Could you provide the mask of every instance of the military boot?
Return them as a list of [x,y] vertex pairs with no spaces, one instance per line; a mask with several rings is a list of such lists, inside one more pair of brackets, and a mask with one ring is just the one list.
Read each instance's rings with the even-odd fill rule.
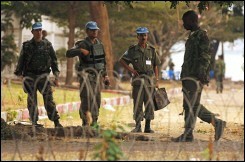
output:
[[215,141],[218,141],[221,137],[223,135],[224,129],[226,126],[226,122],[222,120],[218,119],[215,119],[214,128],[215,126]]
[[82,120],[82,126],[87,126],[88,124],[87,120],[83,119]]
[[36,127],[43,127],[43,125],[42,124],[38,124],[37,121],[32,121],[32,125]]
[[91,125],[92,127],[99,128],[99,126],[97,122],[97,118],[93,118]]
[[55,128],[62,128],[64,127],[60,124],[59,120],[55,120],[54,122]]
[[134,128],[131,132],[135,133],[138,132],[142,132],[141,126],[141,122],[140,121],[136,121],[136,125],[135,130]]
[[180,135],[180,136],[176,138],[172,138],[171,140],[175,142],[192,142],[194,139],[193,133],[193,129],[185,129],[184,133]]
[[150,124],[151,120],[146,119],[145,124],[145,128],[144,133],[154,133],[154,131],[150,128]]

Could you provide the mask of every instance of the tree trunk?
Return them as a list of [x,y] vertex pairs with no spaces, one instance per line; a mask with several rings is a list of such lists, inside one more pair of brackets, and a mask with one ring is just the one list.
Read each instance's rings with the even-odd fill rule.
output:
[[100,29],[98,37],[102,42],[104,46],[106,54],[107,71],[111,81],[111,86],[114,87],[115,87],[115,82],[113,78],[113,64],[114,60],[112,52],[112,48],[110,35],[109,26],[109,21],[108,14],[106,6],[103,1],[90,1],[89,4],[90,8],[90,12],[92,21],[98,22],[97,23]]
[[[68,49],[72,48],[74,46],[75,32],[76,13],[74,10],[75,7],[77,2],[72,2],[71,0],[70,4],[69,9],[68,15],[69,13],[69,21],[68,19],[69,25],[68,24],[69,29],[68,44]],[[71,58],[67,58],[67,66],[66,79],[65,84],[67,85],[71,85],[73,81],[73,60],[75,59]]]

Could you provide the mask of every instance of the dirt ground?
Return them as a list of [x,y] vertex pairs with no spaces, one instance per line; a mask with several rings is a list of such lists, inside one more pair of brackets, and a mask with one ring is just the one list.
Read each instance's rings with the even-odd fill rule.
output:
[[[244,161],[244,84],[230,83],[226,85],[223,94],[216,94],[215,89],[215,84],[211,82],[210,86],[206,87],[203,92],[201,103],[207,107],[208,109],[216,114],[218,118],[225,120],[227,124],[225,131],[222,137],[218,142],[214,142],[214,129],[212,125],[197,119],[196,126],[194,132],[194,142],[179,143],[171,142],[171,137],[178,137],[183,131],[183,115],[178,115],[182,110],[182,95],[179,83],[166,83],[164,82],[160,85],[167,87],[168,96],[171,102],[166,108],[155,112],[155,118],[152,122],[152,129],[156,132],[152,134],[144,133],[132,133],[130,132],[135,126],[132,116],[132,104],[119,106],[116,112],[107,112],[100,114],[99,122],[102,129],[106,129],[109,122],[116,121],[127,126],[124,132],[118,132],[116,138],[118,143],[124,154],[123,160],[145,160],[145,161],[160,160],[240,160]],[[54,129],[52,123],[44,128],[40,127],[35,129],[31,126],[18,124],[12,126],[19,131],[19,135],[11,140],[1,140],[1,160],[57,160],[91,160],[94,152],[94,146],[103,140],[96,131],[90,128],[81,128],[81,120],[70,121],[68,120],[60,120],[65,129]],[[144,128],[144,121],[141,126]]]

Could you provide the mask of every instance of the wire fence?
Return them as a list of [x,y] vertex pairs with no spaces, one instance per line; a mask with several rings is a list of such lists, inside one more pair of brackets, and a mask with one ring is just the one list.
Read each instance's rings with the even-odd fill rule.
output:
[[[89,91],[86,91],[92,99],[89,106],[93,108],[99,115],[98,119],[99,129],[95,129],[89,126],[83,127],[78,110],[63,116],[60,120],[64,128],[60,129],[54,129],[49,119],[39,121],[44,123],[44,127],[34,127],[27,122],[21,124],[20,121],[10,122],[8,127],[1,122],[1,137],[7,133],[11,140],[1,140],[1,156],[2,160],[93,160],[93,156],[98,150],[94,147],[100,144],[108,147],[101,147],[99,152],[105,156],[104,160],[109,160],[110,156],[115,157],[120,154],[114,150],[120,149],[124,156],[120,156],[120,160],[191,160],[244,160],[244,82],[237,82],[225,81],[223,93],[216,94],[215,80],[211,80],[209,86],[204,86],[202,91],[201,104],[213,113],[215,117],[223,120],[227,122],[223,135],[219,141],[214,141],[215,131],[213,125],[196,118],[193,127],[194,142],[172,142],[171,138],[180,136],[184,131],[184,123],[183,100],[186,101],[189,107],[193,107],[195,101],[189,102],[187,96],[183,95],[181,81],[165,80],[160,80],[160,87],[165,87],[171,103],[166,107],[160,110],[154,111],[154,118],[151,122],[151,128],[156,132],[152,133],[132,133],[131,130],[135,128],[134,112],[133,105],[139,103],[139,97],[133,103],[132,94],[131,80],[121,81],[121,77],[130,78],[130,76],[126,76],[120,75],[115,72],[116,76],[116,90],[128,89],[132,101],[124,105],[109,105],[114,109],[109,109],[102,105],[98,112],[98,102],[96,102],[96,93],[106,87],[101,87],[101,82],[99,77],[93,80],[100,84],[91,86],[86,75],[82,74],[84,82],[80,83],[79,93],[73,93],[78,96],[84,87]],[[37,83],[31,84],[26,84],[33,89],[38,89],[43,95],[49,83],[49,77],[45,77],[46,79],[40,88]],[[143,131],[145,126],[145,110],[148,105],[154,105],[152,99],[147,101],[142,105],[143,112],[140,117],[144,119],[141,123]],[[139,86],[138,97],[143,93],[148,96],[152,96],[152,91],[144,84]],[[105,140],[105,136],[101,136],[105,130],[113,130],[116,132],[113,136],[113,132],[107,133],[115,143],[111,143]],[[1,76],[1,87],[8,85],[11,88],[13,78],[8,77],[7,82],[4,82],[4,76]],[[2,105],[5,93],[1,91],[1,103]],[[13,98],[13,102],[17,104],[19,102],[17,98]],[[186,120],[193,119],[194,112]],[[147,76],[143,76],[144,80],[151,80]],[[34,98],[30,101],[38,102]],[[55,116],[51,113],[50,119]],[[11,94],[15,93],[13,87]],[[142,77],[137,80],[142,82]],[[34,116],[38,115],[36,110]],[[99,160],[103,159],[101,155]],[[194,79],[194,83],[198,84]],[[33,92],[30,92],[34,97]]]

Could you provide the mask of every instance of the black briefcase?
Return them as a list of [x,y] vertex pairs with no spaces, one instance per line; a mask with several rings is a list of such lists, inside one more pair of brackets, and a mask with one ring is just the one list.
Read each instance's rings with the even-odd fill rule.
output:
[[167,106],[170,102],[168,98],[167,93],[165,88],[158,88],[154,91],[154,95],[153,98],[154,96],[153,102],[154,100],[154,105],[155,111],[162,109]]

